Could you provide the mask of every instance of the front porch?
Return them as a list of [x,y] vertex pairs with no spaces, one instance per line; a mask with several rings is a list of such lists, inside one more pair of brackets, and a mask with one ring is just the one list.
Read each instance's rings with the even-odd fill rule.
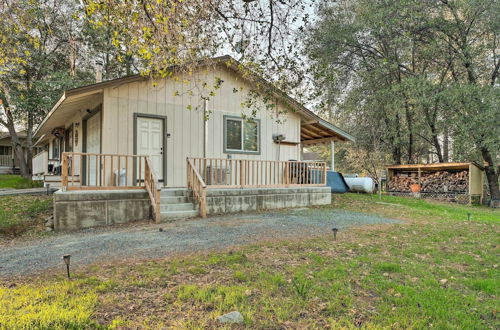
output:
[[164,187],[159,181],[148,156],[75,153],[63,153],[62,159],[61,182],[62,189],[55,194],[54,211],[55,230],[76,229],[141,220],[150,217],[157,222],[170,221],[174,219],[239,212],[329,204],[331,200],[330,190],[326,185],[326,162],[288,161],[270,161],[235,159],[205,158],[186,158],[187,180],[185,187]]

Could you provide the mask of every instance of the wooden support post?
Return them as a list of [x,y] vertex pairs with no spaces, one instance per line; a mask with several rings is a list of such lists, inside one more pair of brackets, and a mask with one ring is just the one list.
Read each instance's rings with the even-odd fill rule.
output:
[[206,195],[206,189],[204,186],[201,191],[200,204],[200,215],[202,218],[206,218],[207,214]]
[[[155,221],[156,223],[160,223],[161,222],[160,205],[160,191],[157,190],[156,192],[155,199],[155,205],[156,203],[155,212]],[[154,187],[155,191],[157,189],[155,183]]]
[[286,161],[288,162],[285,162],[285,179],[284,181],[285,185],[289,185],[290,181],[289,175],[290,171],[290,162]]
[[326,163],[324,163],[322,164],[323,168],[323,180],[322,184],[326,185],[327,181],[327,176]]
[[66,191],[68,186],[68,155],[65,153],[63,153],[62,158],[62,174],[61,172],[62,190],[65,191]]
[[333,140],[330,142],[331,148],[331,166],[330,170],[333,171],[335,171],[335,161],[334,157],[335,153],[335,143]]
[[245,160],[241,160],[239,161],[240,165],[240,183],[241,187],[244,187],[245,185],[245,177],[246,173],[245,164]]

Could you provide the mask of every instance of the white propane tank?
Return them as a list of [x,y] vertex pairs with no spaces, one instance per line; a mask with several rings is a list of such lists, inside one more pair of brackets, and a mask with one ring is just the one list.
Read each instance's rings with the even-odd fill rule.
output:
[[375,189],[375,187],[374,181],[372,178],[368,177],[354,177],[356,178],[350,177],[345,177],[345,180],[351,192],[373,193]]

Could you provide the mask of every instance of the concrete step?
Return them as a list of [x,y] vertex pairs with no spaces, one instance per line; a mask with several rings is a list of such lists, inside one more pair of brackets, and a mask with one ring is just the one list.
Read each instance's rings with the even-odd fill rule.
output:
[[176,211],[160,212],[160,217],[162,222],[166,222],[178,219],[186,218],[190,218],[199,216],[199,214],[198,210],[184,210],[180,211]]
[[160,197],[160,202],[162,205],[165,204],[169,204],[188,203],[192,203],[192,200],[194,200],[190,197],[180,196],[171,196],[167,197]]
[[161,197],[170,197],[181,196],[190,197],[192,196],[192,192],[185,188],[165,188],[161,190]]
[[[60,188],[62,187],[62,183],[59,181],[44,181],[44,184],[45,186],[48,185],[53,188]],[[75,184],[76,186],[76,183]]]
[[161,212],[178,211],[194,210],[196,209],[193,203],[178,203],[174,204],[160,204],[160,208]]

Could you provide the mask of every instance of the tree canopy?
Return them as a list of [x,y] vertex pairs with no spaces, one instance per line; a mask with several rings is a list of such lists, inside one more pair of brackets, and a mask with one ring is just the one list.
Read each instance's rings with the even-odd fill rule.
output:
[[[423,1],[415,0],[346,0],[322,4],[318,9],[319,21],[309,33],[307,50],[313,63],[315,76],[323,88],[323,99],[328,107],[332,108],[337,119],[352,130],[358,138],[358,145],[370,151],[386,151],[396,164],[419,162],[433,154],[438,161],[459,160],[475,160],[485,165],[492,197],[499,198],[498,183],[500,148],[500,116],[498,78],[500,62],[498,40],[500,36],[500,2],[488,0]],[[373,139],[378,139],[379,143],[373,143]],[[372,149],[375,144],[379,150]]]

